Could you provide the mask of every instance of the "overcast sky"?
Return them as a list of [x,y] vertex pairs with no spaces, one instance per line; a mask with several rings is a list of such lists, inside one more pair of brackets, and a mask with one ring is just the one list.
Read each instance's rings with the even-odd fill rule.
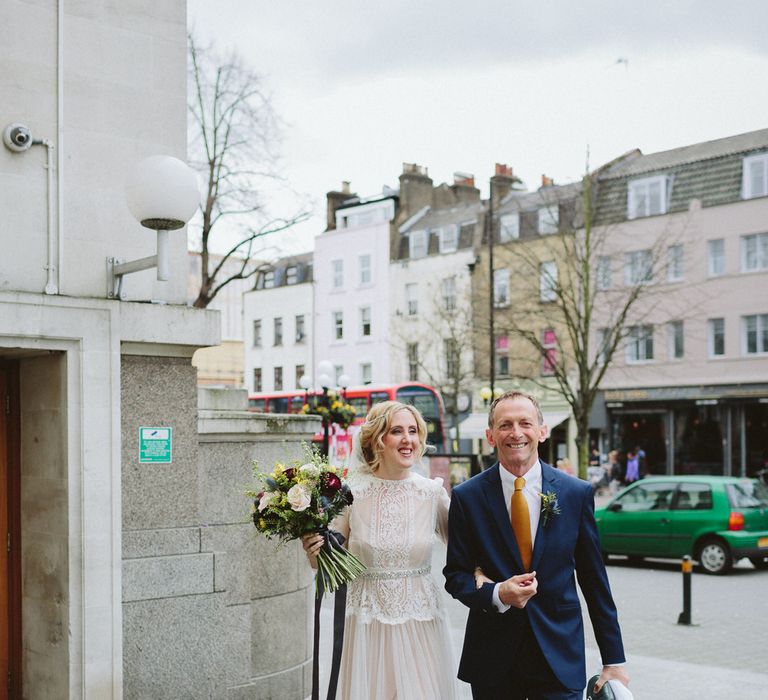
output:
[[644,0],[520,2],[516,0],[388,0],[189,0],[189,24],[204,42],[212,41],[219,50],[237,49],[250,66],[265,77],[276,109],[287,124],[283,149],[283,172],[295,190],[310,195],[316,216],[300,228],[273,241],[284,253],[306,251],[325,226],[325,193],[350,179],[353,191],[365,196],[380,192],[383,185],[397,186],[403,161],[426,166],[435,183],[452,181],[454,171],[472,172],[485,197],[495,161],[509,164],[531,190],[539,186],[542,172],[559,183],[576,180],[584,173],[587,149],[593,168],[635,147],[649,153],[768,127],[768,2],[764,0]]

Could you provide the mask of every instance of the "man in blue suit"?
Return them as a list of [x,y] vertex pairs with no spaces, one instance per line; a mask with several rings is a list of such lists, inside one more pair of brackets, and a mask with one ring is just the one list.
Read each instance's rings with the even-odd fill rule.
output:
[[614,678],[628,685],[620,628],[600,550],[594,515],[594,501],[590,484],[562,473],[539,460],[537,447],[548,435],[537,399],[521,392],[507,392],[491,404],[487,440],[497,451],[499,462],[453,490],[450,509],[447,560],[444,571],[447,591],[470,608],[458,677],[471,684],[475,700],[580,700],[586,683],[584,635],[581,609],[575,585],[575,573],[584,596],[604,665],[597,687]]

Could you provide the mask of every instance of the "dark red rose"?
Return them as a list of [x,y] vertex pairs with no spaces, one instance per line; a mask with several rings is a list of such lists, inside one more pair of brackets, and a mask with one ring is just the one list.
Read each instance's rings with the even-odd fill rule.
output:
[[323,475],[322,480],[321,493],[328,498],[332,498],[341,489],[342,485],[341,479],[335,474],[330,472],[328,472]]

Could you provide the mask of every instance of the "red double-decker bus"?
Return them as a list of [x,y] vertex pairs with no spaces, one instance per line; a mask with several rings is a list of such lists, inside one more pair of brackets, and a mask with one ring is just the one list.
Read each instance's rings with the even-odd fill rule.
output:
[[[344,431],[336,427],[333,435],[342,441],[347,441],[363,422],[370,407],[377,403],[389,400],[393,400],[412,405],[420,411],[427,425],[428,431],[427,442],[442,452],[445,448],[445,425],[443,404],[439,392],[431,386],[415,382],[381,385],[366,385],[358,387],[352,387],[340,392],[347,403],[355,407],[356,417],[348,430]],[[265,393],[254,393],[249,396],[249,410],[256,412],[299,414],[305,402],[317,402],[322,395],[318,392],[306,392],[299,390]],[[322,433],[317,433],[314,439],[322,442]]]

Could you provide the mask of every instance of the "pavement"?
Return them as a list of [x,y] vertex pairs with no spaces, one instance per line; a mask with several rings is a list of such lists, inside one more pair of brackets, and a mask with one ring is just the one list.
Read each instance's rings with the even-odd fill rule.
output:
[[[630,687],[636,700],[706,700],[732,696],[750,700],[768,697],[768,666],[765,662],[768,632],[768,571],[756,571],[747,560],[740,561],[727,576],[711,576],[694,572],[692,580],[692,626],[676,624],[682,608],[682,576],[679,562],[668,560],[648,560],[642,564],[630,566],[623,558],[612,558],[607,569],[618,611],[628,661],[627,670],[631,679]],[[460,657],[467,611],[463,605],[444,593],[456,666]],[[599,671],[599,655],[584,604],[587,670],[588,677]],[[332,610],[330,600],[324,600],[321,626],[323,649],[329,650]],[[442,569],[445,559],[445,548],[438,544],[433,555],[433,573],[442,588]],[[328,654],[321,656],[322,688],[327,688]],[[459,681],[461,700],[471,699],[470,686]]]

